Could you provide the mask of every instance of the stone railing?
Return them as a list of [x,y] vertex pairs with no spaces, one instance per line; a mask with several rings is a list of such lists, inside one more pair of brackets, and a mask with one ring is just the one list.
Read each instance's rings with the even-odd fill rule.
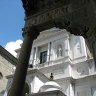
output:
[[53,60],[43,63],[40,64],[40,63],[36,61],[36,64],[32,67],[35,68],[41,68],[50,66],[58,64],[61,64],[67,62],[71,62],[70,58],[68,57],[61,57],[59,58],[58,58],[54,60]]

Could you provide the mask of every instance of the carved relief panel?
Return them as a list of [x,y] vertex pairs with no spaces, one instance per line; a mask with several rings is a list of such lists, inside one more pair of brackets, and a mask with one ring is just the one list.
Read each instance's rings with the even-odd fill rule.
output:
[[70,3],[70,0],[27,0],[25,3],[23,0],[23,4],[25,5],[23,5],[27,12],[28,10],[32,12],[29,14],[34,14],[38,12],[39,11],[46,10],[47,9],[59,7],[59,6],[63,5],[67,4],[66,5]]

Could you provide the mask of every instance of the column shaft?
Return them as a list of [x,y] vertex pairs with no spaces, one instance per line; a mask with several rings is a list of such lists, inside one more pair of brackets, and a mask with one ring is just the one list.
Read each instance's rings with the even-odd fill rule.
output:
[[28,32],[27,31],[24,35],[24,39],[20,53],[19,60],[18,58],[18,63],[16,67],[15,76],[14,74],[13,82],[11,88],[8,93],[8,96],[22,96],[23,89],[25,82],[27,71],[29,61],[32,45],[33,41],[36,37],[36,35],[39,35],[35,33],[35,32],[31,34]]

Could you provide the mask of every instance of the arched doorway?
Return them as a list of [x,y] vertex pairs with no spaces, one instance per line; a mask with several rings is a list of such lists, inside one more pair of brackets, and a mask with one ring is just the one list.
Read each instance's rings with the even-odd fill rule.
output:
[[[70,33],[77,35],[81,35],[87,38],[90,44],[90,46],[92,46],[94,56],[94,60],[96,60],[96,46],[96,17],[95,13],[96,9],[96,2],[93,2],[96,0],[78,0],[80,1],[74,0],[53,0],[53,2],[49,0],[22,0],[24,9],[25,9],[25,13],[26,17],[25,21],[25,25],[23,29],[23,33],[24,39],[23,46],[21,52],[24,54],[20,54],[19,59],[19,63],[17,69],[16,67],[15,75],[16,73],[14,80],[13,89],[10,93],[11,95],[13,90],[14,91],[15,85],[15,80],[20,80],[25,81],[25,78],[22,78],[26,76],[26,73],[31,50],[31,47],[34,39],[36,39],[40,32],[44,30],[46,30],[55,26],[61,29],[63,28],[69,30]],[[23,87],[24,83],[25,82],[20,82],[17,87],[17,89],[20,88],[20,83],[23,83],[21,84]],[[29,86],[27,86],[24,88],[26,92],[28,91],[27,88]],[[18,94],[14,95],[15,96],[18,96],[16,95]],[[30,48],[29,49],[29,50],[26,49]],[[21,89],[20,93],[22,91]],[[21,75],[20,73],[21,71]],[[29,38],[30,37],[32,38]],[[27,57],[29,58],[26,58]],[[27,66],[24,66],[25,65]],[[22,70],[23,69],[25,70]]]

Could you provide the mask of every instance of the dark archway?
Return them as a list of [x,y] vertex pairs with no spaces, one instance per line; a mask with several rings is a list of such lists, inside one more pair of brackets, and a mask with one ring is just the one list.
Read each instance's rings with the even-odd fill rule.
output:
[[[24,39],[21,50],[16,69],[11,90],[9,96],[19,96],[22,92],[23,87],[26,77],[28,65],[29,60],[32,46],[33,41],[35,40],[40,33],[42,31],[53,27],[57,27],[61,29],[66,29],[71,33],[75,35],[80,35],[86,38],[86,39],[88,43],[92,48],[94,59],[96,62],[96,1],[94,0],[22,0],[23,6],[25,10],[25,25],[23,29],[23,35]],[[14,85],[18,84],[17,85],[17,86]],[[20,91],[21,93],[19,93]],[[15,93],[17,94],[14,94]]]
[[22,31],[24,31],[30,27],[37,30],[34,30],[40,32],[42,31],[53,27],[57,27],[61,29],[65,29],[71,33],[75,35],[79,35],[84,37],[88,43],[89,44],[87,44],[90,50],[90,51],[93,55],[95,59],[93,60],[96,60],[96,52],[93,51],[96,51],[96,18],[95,12],[96,10],[96,1],[94,0],[78,0],[80,1],[74,0],[22,0],[23,6],[25,10],[25,17],[26,15],[24,30]]

